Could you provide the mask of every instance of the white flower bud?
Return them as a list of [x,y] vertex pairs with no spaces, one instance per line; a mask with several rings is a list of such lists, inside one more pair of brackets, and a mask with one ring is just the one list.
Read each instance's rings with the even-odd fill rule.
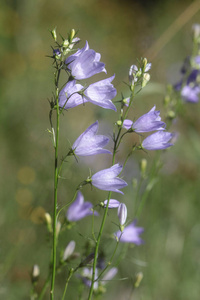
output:
[[65,249],[62,260],[65,261],[71,256],[74,251],[76,243],[74,242],[76,241],[70,241],[70,242]]
[[118,208],[118,216],[121,227],[122,226],[125,224],[127,216],[127,208],[125,204],[123,203],[121,203]]

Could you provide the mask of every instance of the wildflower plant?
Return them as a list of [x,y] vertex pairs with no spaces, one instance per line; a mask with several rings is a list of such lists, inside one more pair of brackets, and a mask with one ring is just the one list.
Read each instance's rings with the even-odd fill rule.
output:
[[[90,48],[87,40],[83,48],[75,49],[80,40],[76,35],[75,30],[71,30],[67,38],[62,38],[61,42],[57,41],[56,29],[51,31],[55,44],[51,58],[55,69],[54,75],[55,95],[50,104],[50,111],[49,115],[51,127],[49,131],[52,137],[55,155],[54,162],[54,205],[52,214],[46,213],[47,228],[52,237],[52,251],[50,262],[49,274],[41,292],[37,295],[39,299],[43,299],[47,289],[50,285],[50,300],[56,299],[56,275],[67,263],[68,273],[63,291],[62,300],[67,299],[67,290],[72,277],[82,282],[88,289],[87,299],[91,300],[105,290],[105,286],[117,273],[115,258],[119,243],[130,243],[139,246],[144,242],[140,236],[145,229],[137,226],[136,213],[132,216],[126,204],[126,193],[128,186],[126,180],[125,167],[130,157],[137,150],[153,150],[163,150],[172,146],[171,140],[174,134],[166,131],[166,124],[161,120],[160,113],[155,106],[148,112],[135,121],[128,119],[129,113],[134,101],[135,97],[149,82],[151,65],[146,58],[140,60],[137,65],[132,65],[127,73],[129,80],[127,84],[130,96],[119,100],[114,105],[113,100],[116,96],[117,92],[113,84],[114,76],[87,85],[81,81],[92,77],[96,74],[102,73],[106,74],[105,64],[101,60],[101,55]],[[84,130],[73,143],[71,147],[62,160],[59,156],[59,131],[61,118],[65,117],[65,110],[70,111],[77,106],[85,105],[86,101],[98,106],[101,109],[109,109],[119,113],[119,117],[114,124],[112,139],[112,151],[105,148],[110,140],[107,136],[98,134],[99,121],[97,121]],[[90,175],[77,185],[72,199],[68,199],[65,205],[60,208],[60,202],[58,190],[58,183],[62,178],[61,174],[67,158],[75,156],[74,163],[78,163],[79,156],[88,156],[102,154],[110,157],[110,164],[104,169]],[[57,253],[58,249],[60,228],[67,225],[67,230],[71,229],[70,225],[80,221],[85,217],[92,219],[92,230],[90,238],[94,245],[93,250],[87,257],[80,248],[77,256],[75,252],[76,241],[69,241],[58,262]],[[105,229],[109,209],[116,209],[116,218],[113,222],[116,228],[111,237],[115,244],[111,257],[100,263],[100,247],[103,248],[102,239]],[[125,136],[133,134],[139,135],[141,143],[133,144],[127,156],[119,162],[116,155]],[[91,199],[84,197],[84,185],[91,185],[92,190],[96,188],[105,191],[105,198],[101,200],[98,207],[93,204]],[[75,267],[70,267],[70,260],[79,259]],[[61,72],[65,78],[65,83],[63,87],[60,82]],[[123,203],[116,199],[119,194],[123,195]],[[100,228],[95,223],[95,218],[100,219]],[[142,173],[145,178],[145,163],[143,163]],[[144,138],[141,133],[152,133]],[[64,211],[65,221],[60,217]],[[56,118],[52,118],[55,113]]]

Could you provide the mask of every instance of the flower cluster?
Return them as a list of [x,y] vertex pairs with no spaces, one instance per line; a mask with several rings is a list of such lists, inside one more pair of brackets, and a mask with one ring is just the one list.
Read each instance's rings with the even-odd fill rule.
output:
[[193,42],[195,51],[194,51],[193,55],[186,58],[184,63],[181,69],[181,79],[178,83],[174,85],[175,90],[179,92],[183,100],[187,101],[188,102],[195,103],[199,101],[200,91],[200,26],[199,24],[195,24],[192,29],[193,29]]
[[[94,243],[92,251],[85,249],[86,258],[75,268],[70,269],[67,284],[74,272],[80,271],[78,276],[86,286],[90,287],[90,297],[94,291],[100,291],[104,284],[115,276],[117,272],[117,268],[112,268],[106,273],[112,261],[102,267],[99,262],[100,256],[100,248],[99,247],[109,209],[117,209],[118,224],[117,229],[112,231],[113,240],[116,245],[114,252],[111,256],[113,260],[116,250],[120,243],[132,243],[136,245],[141,245],[143,241],[140,236],[144,230],[142,227],[137,227],[136,215],[129,221],[127,205],[119,201],[112,196],[112,193],[118,193],[122,198],[124,194],[121,190],[128,186],[127,182],[121,178],[126,164],[129,158],[129,154],[123,163],[117,161],[117,152],[125,134],[134,132],[138,134],[156,131],[141,141],[141,143],[133,149],[162,150],[172,146],[171,140],[173,136],[172,133],[165,131],[167,125],[161,120],[160,113],[154,105],[151,110],[134,121],[128,119],[128,114],[133,102],[135,94],[135,90],[144,88],[150,79],[149,71],[152,65],[145,58],[140,61],[139,66],[131,65],[129,72],[129,82],[130,96],[119,101],[121,105],[120,112],[120,120],[114,124],[113,137],[113,146],[111,151],[105,148],[109,142],[108,136],[98,134],[99,122],[97,121],[92,124],[84,131],[80,135],[73,143],[65,157],[75,156],[77,163],[79,157],[91,156],[101,154],[110,156],[112,163],[106,168],[92,174],[78,185],[75,191],[73,199],[68,204],[69,206],[65,215],[65,220],[66,228],[70,229],[75,223],[86,217],[92,217],[92,238],[87,238]],[[114,75],[108,78],[87,85],[86,80],[100,73],[107,73],[105,65],[101,60],[101,55],[90,48],[87,40],[84,47],[67,56],[73,49],[80,39],[76,37],[74,29],[70,33],[68,39],[64,39],[60,45],[57,41],[56,30],[51,32],[57,46],[53,50],[53,57],[56,70],[55,77],[56,97],[51,103],[50,120],[55,151],[55,168],[54,221],[52,226],[51,221],[48,220],[49,227],[49,232],[53,233],[53,263],[52,282],[54,282],[56,270],[56,246],[58,242],[59,234],[62,225],[56,213],[58,181],[61,177],[60,175],[65,158],[63,159],[59,168],[58,150],[59,118],[62,114],[64,110],[69,110],[89,102],[102,108],[117,111],[116,107],[112,101],[117,93],[115,88],[112,83],[115,77]],[[109,192],[106,200],[95,206],[92,202],[84,201],[84,194],[82,190],[86,184],[90,185],[94,188]],[[76,256],[75,249],[76,243],[72,240],[66,247],[61,256],[59,267],[68,263]],[[59,87],[59,80],[61,70],[68,74],[68,78],[62,88]],[[96,237],[96,231],[95,217],[100,215],[103,210],[103,216],[99,231]],[[56,130],[54,130],[52,116],[53,110],[56,110],[57,116]],[[56,224],[60,226],[56,233]],[[101,210],[97,211],[100,206]]]

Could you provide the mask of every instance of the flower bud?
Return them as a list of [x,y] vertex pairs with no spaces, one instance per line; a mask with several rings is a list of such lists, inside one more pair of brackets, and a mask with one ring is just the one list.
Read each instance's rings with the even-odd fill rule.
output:
[[52,229],[52,220],[50,214],[46,212],[44,216],[45,216],[45,219],[48,231],[49,231],[51,234],[53,230]]
[[138,288],[143,278],[143,274],[144,273],[140,272],[136,274],[134,285],[135,288]]
[[70,242],[65,249],[62,259],[63,261],[67,261],[68,258],[73,254],[75,247],[76,244],[75,241],[70,241]]
[[57,41],[57,39],[56,26],[54,29],[50,31],[54,40]]
[[61,228],[61,224],[60,221],[57,221],[56,226],[56,235],[57,239],[60,232]]
[[144,73],[142,83],[142,88],[144,88],[150,80],[150,74],[148,73]]
[[144,178],[146,174],[147,165],[147,161],[145,158],[141,159],[140,164],[141,177],[142,176]]
[[127,208],[125,204],[123,203],[121,203],[118,208],[118,215],[120,226],[120,230],[123,231],[123,227],[124,227],[123,225],[125,224],[127,216]]
[[67,39],[63,41],[62,46],[65,48],[67,48],[69,45],[70,44],[68,40]]
[[198,24],[193,24],[192,28],[193,34],[195,40],[199,39],[200,35],[200,25]]
[[120,127],[122,126],[122,122],[123,121],[119,120],[115,123]]
[[76,33],[77,32],[73,29],[72,28],[69,36],[69,40],[72,41]]
[[32,283],[36,283],[38,280],[40,274],[40,270],[38,265],[36,264],[35,264],[32,269],[32,272],[31,277]]

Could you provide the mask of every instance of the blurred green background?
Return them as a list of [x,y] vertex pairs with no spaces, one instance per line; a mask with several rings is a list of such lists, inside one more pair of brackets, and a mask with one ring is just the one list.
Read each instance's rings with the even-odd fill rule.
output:
[[[126,97],[127,88],[121,81],[126,81],[130,65],[137,62],[136,58],[145,57],[152,62],[151,82],[138,98],[132,112],[137,117],[146,112],[155,104],[162,112],[162,103],[165,93],[166,84],[178,81],[180,67],[184,58],[192,52],[191,26],[200,21],[200,1],[183,1],[155,0],[150,1],[90,0],[58,1],[46,0],[7,0],[0,3],[0,37],[1,41],[0,86],[1,107],[0,112],[1,125],[0,129],[1,145],[0,149],[1,165],[0,177],[1,189],[0,216],[1,235],[0,256],[0,299],[28,299],[31,287],[30,276],[32,265],[38,263],[41,269],[40,286],[44,281],[47,273],[50,250],[43,221],[44,210],[51,212],[53,195],[53,147],[46,129],[49,128],[49,105],[47,99],[51,99],[53,88],[53,74],[52,61],[46,56],[51,54],[52,39],[48,30],[57,26],[57,31],[65,37],[71,28],[79,29],[78,35],[82,41],[79,47],[83,47],[87,38],[91,48],[101,53],[109,76],[115,73],[115,85],[119,93],[116,99],[120,98],[121,90]],[[200,139],[199,104],[194,105],[186,104],[184,117],[177,120],[172,129],[179,132],[179,137],[174,148],[160,156],[165,163],[160,173],[159,180],[149,195],[138,224],[146,229],[143,235],[145,242],[144,246],[133,248],[123,260],[118,274],[112,282],[104,299],[183,300],[189,299],[198,300],[200,293],[200,220],[199,216],[200,206],[199,200],[200,188]],[[88,104],[87,108],[79,107],[65,114],[61,127],[61,156],[68,147],[68,139],[73,142],[87,126],[98,119],[104,128],[100,130],[107,134],[113,133],[111,121],[116,121],[116,114]],[[108,166],[109,161],[103,155],[98,159],[81,160],[82,174],[73,159],[64,173],[65,180],[61,182],[59,200],[63,204],[70,199],[77,184],[88,176],[88,165],[94,172]],[[77,248],[83,247],[85,230],[89,232],[91,222],[86,219],[71,233],[64,232],[60,238],[64,248],[72,238],[78,242]],[[144,278],[139,288],[130,298],[132,281],[137,271],[143,271]],[[140,153],[133,158],[127,169],[131,176],[138,177],[138,162],[144,155]],[[97,203],[105,199],[105,193],[91,190],[87,188],[88,200]],[[122,196],[119,200],[125,201],[129,209],[128,215],[131,220],[133,213],[134,193],[130,190],[126,202]],[[76,288],[78,280],[74,279],[69,290],[71,299],[77,299]],[[64,284],[63,274],[59,274],[58,292],[62,293]],[[152,153],[145,155],[150,164],[154,157]],[[127,276],[128,280],[118,281]],[[118,159],[123,159],[120,153]]]

